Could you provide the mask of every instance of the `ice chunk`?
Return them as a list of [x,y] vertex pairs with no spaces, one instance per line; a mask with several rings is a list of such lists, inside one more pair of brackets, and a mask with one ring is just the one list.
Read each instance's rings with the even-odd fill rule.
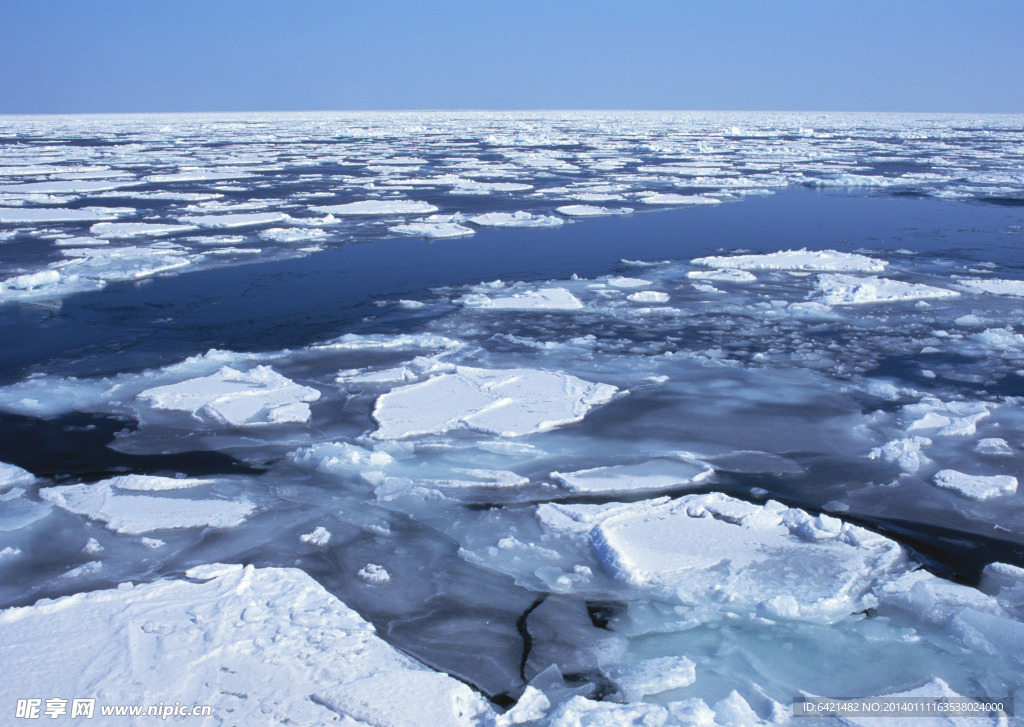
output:
[[975,451],[981,454],[992,456],[1013,456],[1014,452],[1008,443],[1003,438],[985,438],[978,441],[975,447]]
[[684,656],[668,656],[628,662],[616,663],[602,667],[602,672],[618,686],[626,702],[639,702],[645,696],[688,686],[694,683],[696,676],[694,663]]
[[566,373],[528,369],[485,369],[460,366],[452,373],[434,377],[426,381],[398,388],[378,398],[373,415],[380,426],[373,436],[379,439],[396,439],[427,434],[436,434],[463,428],[508,437],[512,437],[545,431],[581,420],[591,408],[608,402],[619,391],[615,386],[588,382]]
[[[100,695],[110,703],[137,704],[155,703],[152,695],[182,695],[202,689],[200,702],[211,706],[214,715],[230,715],[233,723],[250,725],[354,723],[381,725],[473,725],[494,719],[485,700],[459,681],[429,669],[385,643],[368,623],[298,569],[214,565],[191,568],[186,575],[192,580],[163,581],[91,592],[0,612],[0,627],[6,636],[0,644],[0,657],[10,670],[0,686],[0,698],[11,703],[27,694],[65,695]],[[68,634],[74,635],[78,649],[66,649]]]
[[94,483],[53,487],[40,490],[40,497],[63,509],[102,522],[112,531],[126,534],[137,535],[168,529],[203,527],[232,527],[242,523],[255,508],[250,502],[213,499],[192,499],[119,494],[117,478]]
[[197,229],[196,225],[186,224],[174,224],[131,222],[101,222],[91,226],[90,231],[93,235],[103,238],[124,238],[142,236],[162,236],[191,231]]
[[244,373],[226,366],[212,375],[146,390],[139,394],[137,399],[155,409],[184,411],[189,413],[196,419],[205,423],[224,424],[237,427],[309,422],[311,414],[308,404],[319,399],[321,393],[313,388],[299,385],[276,372],[268,366],[258,366]]
[[583,303],[565,288],[544,288],[539,290],[519,292],[511,295],[496,296],[492,297],[476,293],[464,296],[459,300],[465,307],[493,310],[508,310],[571,311],[583,308]]
[[288,215],[281,212],[268,212],[266,213],[243,213],[188,216],[181,218],[183,222],[205,228],[231,228],[271,224],[289,219]]
[[367,583],[375,585],[382,585],[390,582],[390,575],[386,569],[380,565],[371,563],[364,566],[357,572],[357,576],[362,580]]
[[641,491],[653,491],[703,483],[709,480],[715,470],[701,462],[662,458],[636,464],[608,466],[566,473],[552,472],[550,477],[572,492],[585,493],[599,493]]
[[311,532],[300,536],[300,542],[318,547],[325,547],[329,542],[332,536],[331,532],[322,526],[318,526]]
[[104,481],[120,490],[145,491],[156,491],[180,489],[185,489],[213,484],[214,480],[177,477],[169,477],[132,474],[113,477]]
[[1024,297],[1024,280],[992,279],[970,278],[956,281],[973,292],[982,292],[991,294]]
[[667,293],[659,291],[640,291],[627,296],[628,301],[639,303],[664,303],[669,301],[670,297]]
[[21,487],[35,483],[36,478],[33,474],[15,465],[0,462],[0,492],[16,487]]
[[816,251],[801,249],[762,254],[705,257],[692,260],[691,264],[707,267],[749,270],[796,270],[822,272],[882,272],[885,268],[888,262],[858,254],[838,252],[834,250]]
[[[599,561],[617,578],[637,588],[647,589],[692,605],[718,603],[720,607],[758,613],[769,618],[801,618],[831,620],[844,617],[874,603],[872,591],[907,568],[905,556],[899,544],[824,515],[818,517],[771,502],[762,507],[714,493],[709,495],[690,495],[671,501],[638,502],[590,514],[598,522],[589,530],[593,549]],[[577,506],[564,506],[562,510],[571,514]]]
[[724,267],[716,269],[688,271],[687,277],[700,280],[709,280],[719,282],[752,282],[757,280],[756,276],[745,270]]
[[75,209],[61,208],[6,208],[0,207],[0,223],[13,224],[28,224],[58,222],[77,222],[111,220],[126,214],[131,214],[135,210],[126,208],[115,208],[87,207]]
[[923,447],[931,446],[932,440],[921,435],[908,438],[893,440],[880,447],[873,449],[869,454],[869,458],[876,459],[880,458],[898,465],[902,471],[909,473],[916,473],[923,464],[930,462],[929,458],[923,453]]
[[991,328],[979,333],[969,335],[968,339],[994,349],[1002,351],[1015,351],[1024,350],[1024,335],[1018,334],[1007,328]]
[[639,201],[645,204],[654,205],[711,205],[721,203],[721,200],[716,198],[697,195],[683,195],[672,193],[655,193],[640,198]]
[[440,222],[421,221],[390,227],[390,231],[395,233],[430,238],[448,238],[465,236],[475,234],[475,230],[452,221]]
[[379,200],[367,200],[337,205],[312,207],[313,211],[337,215],[388,215],[425,214],[436,212],[438,208],[426,202],[420,201],[397,199],[381,199]]
[[934,482],[937,486],[954,491],[968,498],[976,500],[983,500],[1016,492],[1018,484],[1016,477],[1005,475],[984,476],[980,475],[971,475],[948,469],[935,473]]
[[60,272],[52,269],[45,270],[16,276],[3,282],[3,285],[11,287],[20,290],[32,290],[58,284],[62,277]]
[[956,291],[922,284],[917,284],[877,277],[861,277],[839,274],[819,275],[816,287],[821,293],[821,300],[829,305],[848,305],[957,297],[961,294]]
[[611,208],[589,205],[567,205],[556,208],[556,212],[569,217],[587,217],[622,214],[628,214],[633,212],[633,208]]
[[514,213],[488,213],[471,217],[468,221],[479,226],[504,227],[552,227],[564,224],[565,220],[556,216],[536,215],[521,210]]

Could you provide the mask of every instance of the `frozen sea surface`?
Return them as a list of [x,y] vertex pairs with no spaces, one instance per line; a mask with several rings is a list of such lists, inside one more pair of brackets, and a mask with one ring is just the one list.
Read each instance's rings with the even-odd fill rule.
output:
[[[1023,118],[778,114],[437,114],[8,118],[0,141],[0,607],[0,651],[12,674],[0,690],[7,705],[27,696],[96,697],[107,703],[209,702],[217,712],[211,722],[319,724],[786,724],[795,696],[1011,697],[1024,692],[1024,502],[1018,486],[1024,460]],[[59,657],[71,637],[93,644],[85,661]],[[970,721],[942,717],[919,724],[1006,724],[1005,715]]]

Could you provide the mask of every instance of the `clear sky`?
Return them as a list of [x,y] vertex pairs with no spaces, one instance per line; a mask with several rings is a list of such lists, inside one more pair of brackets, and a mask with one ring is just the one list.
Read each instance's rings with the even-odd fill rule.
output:
[[0,113],[406,109],[679,109],[1024,112],[1024,0],[314,0],[0,0]]

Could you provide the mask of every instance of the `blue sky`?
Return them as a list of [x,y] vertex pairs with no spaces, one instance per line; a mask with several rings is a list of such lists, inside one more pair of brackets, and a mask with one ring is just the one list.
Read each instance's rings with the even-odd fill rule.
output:
[[679,109],[1024,112],[1024,0],[707,0],[69,0],[0,0],[0,113],[398,109]]

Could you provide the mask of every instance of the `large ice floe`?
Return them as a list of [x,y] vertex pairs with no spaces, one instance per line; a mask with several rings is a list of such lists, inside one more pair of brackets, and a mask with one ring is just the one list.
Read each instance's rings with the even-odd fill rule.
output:
[[[885,717],[793,717],[793,699],[923,698],[976,705],[1022,694],[1024,664],[1024,506],[1018,484],[1024,462],[1024,337],[1019,256],[1020,118],[795,114],[417,114],[8,119],[17,138],[0,170],[0,296],[11,331],[0,394],[5,446],[0,467],[0,628],[6,710],[38,708],[48,723],[73,724],[71,699],[114,705],[206,705],[212,712],[196,724],[653,725],[886,724]],[[254,283],[192,298],[191,277],[168,282],[186,308],[132,300],[148,278],[302,255],[355,242],[360,256],[395,250],[426,250],[456,269],[379,287],[351,312],[313,304],[247,338],[213,330],[220,304],[276,296],[279,282],[317,265],[260,269]],[[824,221],[811,240],[765,219],[729,240],[702,238],[756,196],[795,186],[858,190],[855,198],[950,209],[957,224],[877,225],[849,240]],[[58,353],[42,354],[64,314],[56,299],[108,288],[66,311],[84,324]],[[644,224],[701,217],[698,223],[642,256]],[[947,713],[914,719],[915,724],[1017,724],[1021,718],[992,712],[969,719]],[[465,271],[478,247],[500,245],[508,267]],[[117,334],[109,345],[89,340],[93,316]],[[559,257],[556,243],[569,231],[580,246]],[[126,315],[146,316],[139,330],[121,329]],[[602,236],[610,229],[623,238],[612,254]],[[801,200],[835,194],[797,190]]]

